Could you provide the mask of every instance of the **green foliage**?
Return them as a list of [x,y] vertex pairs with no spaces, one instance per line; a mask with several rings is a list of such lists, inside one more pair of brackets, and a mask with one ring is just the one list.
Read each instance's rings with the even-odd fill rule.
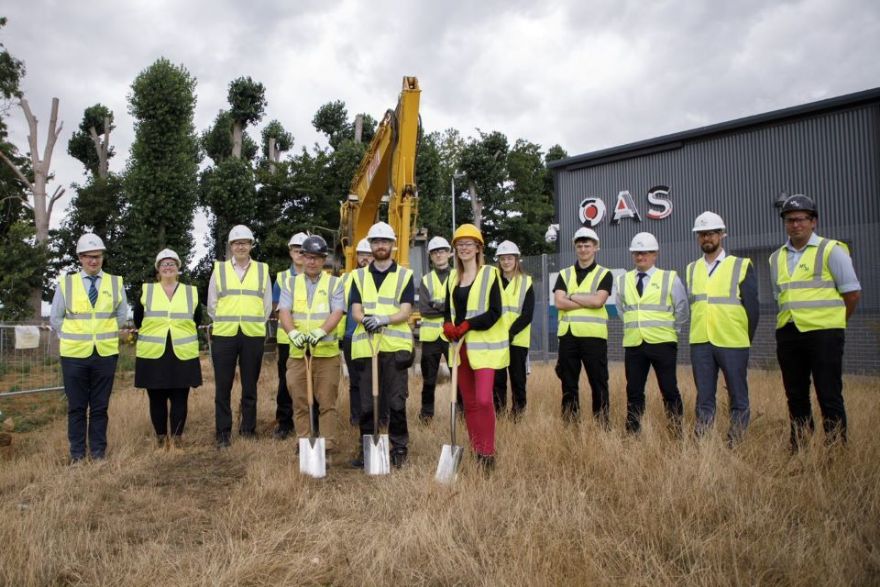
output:
[[6,232],[0,238],[0,249],[3,253],[0,257],[0,320],[13,321],[33,318],[33,307],[30,300],[31,292],[42,287],[45,267],[48,256],[45,246],[35,244],[35,230],[32,222],[18,221],[11,224]]
[[[80,161],[85,166],[87,171],[94,175],[98,175],[99,158],[94,144],[90,135],[90,129],[94,128],[99,137],[105,133],[105,120],[109,120],[109,130],[112,131],[115,127],[113,123],[113,112],[107,107],[99,103],[86,109],[78,130],[73,133],[68,143],[68,154]],[[114,156],[114,151],[111,146],[108,150],[107,156],[108,160]]]
[[186,265],[192,247],[191,228],[198,191],[197,177],[199,160],[198,143],[193,126],[196,81],[185,68],[162,58],[139,74],[133,83],[129,101],[129,110],[134,119],[135,134],[125,179],[125,189],[130,205],[126,219],[127,229],[124,246],[126,256],[124,274],[128,283],[135,288],[154,277],[153,263],[155,254],[164,247],[174,248]]
[[229,84],[227,99],[230,105],[230,113],[234,121],[242,125],[242,127],[258,122],[264,114],[267,103],[263,84],[253,81],[249,76],[237,78]]
[[212,211],[210,253],[213,259],[225,259],[227,235],[230,229],[237,224],[245,224],[252,229],[258,210],[257,194],[253,169],[247,160],[228,158],[217,165],[203,170],[199,182],[199,203]]
[[294,138],[292,134],[286,131],[281,123],[277,120],[271,120],[262,131],[261,135],[262,155],[265,159],[269,157],[269,139],[275,138],[275,149],[279,152],[286,152],[293,148]]
[[419,226],[429,227],[429,236],[433,237],[439,235],[450,239],[452,227],[451,200],[451,184],[446,175],[447,170],[441,157],[440,145],[441,137],[440,133],[434,132],[422,137],[416,161],[416,176],[418,184],[419,204]]
[[[199,145],[206,155],[217,164],[232,156],[233,150],[233,144],[232,133],[235,122],[230,111],[220,110],[212,126],[202,132],[199,138]],[[253,141],[247,133],[243,133],[242,140],[242,159],[249,161],[253,160],[259,149],[258,145]]]
[[508,211],[499,220],[499,234],[517,243],[524,256],[553,252],[553,247],[544,241],[543,236],[547,226],[551,223],[554,211],[552,191],[545,191],[547,172],[540,146],[519,138],[509,153],[507,161],[508,175]]
[[[25,74],[25,67],[22,61],[12,56],[6,49],[4,44],[0,43],[0,80],[0,96],[5,100],[21,97],[20,82]],[[0,29],[7,25],[7,19],[4,17],[0,17]]]
[[338,99],[337,101],[329,102],[321,106],[313,117],[312,122],[313,127],[326,135],[332,148],[335,149],[346,139],[351,129],[351,125],[348,119],[348,113],[344,102]]
[[[466,183],[475,185],[477,195],[483,204],[481,229],[487,242],[500,242],[503,237],[499,224],[509,209],[507,195],[504,184],[507,178],[506,160],[509,147],[507,139],[502,133],[496,131],[487,134],[479,131],[479,139],[470,139],[461,151],[460,158],[460,168],[466,175]],[[466,221],[474,222],[471,205],[457,207],[457,212],[463,212],[458,219],[459,224]],[[502,237],[496,241],[497,236]]]

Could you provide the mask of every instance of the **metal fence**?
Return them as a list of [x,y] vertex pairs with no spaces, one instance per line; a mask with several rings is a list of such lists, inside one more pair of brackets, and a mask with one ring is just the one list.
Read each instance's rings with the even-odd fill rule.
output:
[[8,396],[63,389],[58,344],[58,339],[44,323],[0,323],[0,394]]

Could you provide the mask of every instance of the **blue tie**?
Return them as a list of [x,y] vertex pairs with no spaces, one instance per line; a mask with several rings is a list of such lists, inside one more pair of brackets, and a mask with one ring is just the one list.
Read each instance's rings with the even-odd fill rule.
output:
[[643,292],[643,280],[647,275],[647,274],[643,272],[639,272],[638,275],[638,280],[636,286],[637,293],[638,293],[640,297],[642,296]]
[[98,296],[98,291],[96,287],[96,280],[99,278],[96,276],[89,276],[85,277],[91,282],[90,288],[88,292],[88,296],[93,308],[95,306]]

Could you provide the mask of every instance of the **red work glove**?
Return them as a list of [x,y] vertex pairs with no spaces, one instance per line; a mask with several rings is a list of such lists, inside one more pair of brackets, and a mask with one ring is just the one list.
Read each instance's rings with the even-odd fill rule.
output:
[[457,340],[456,330],[456,326],[451,322],[446,322],[443,326],[443,333],[449,341],[453,341]]
[[458,340],[464,337],[466,333],[470,330],[470,323],[466,320],[459,324],[456,328],[456,333]]

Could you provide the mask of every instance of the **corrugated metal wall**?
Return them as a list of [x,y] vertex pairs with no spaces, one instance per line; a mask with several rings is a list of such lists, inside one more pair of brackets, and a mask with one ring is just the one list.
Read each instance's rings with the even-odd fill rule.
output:
[[[880,309],[877,295],[880,246],[880,101],[867,104],[685,141],[661,152],[582,168],[561,168],[557,170],[557,212],[560,225],[560,262],[564,266],[575,261],[569,238],[580,225],[578,210],[581,200],[592,196],[602,198],[608,210],[605,219],[596,229],[602,240],[599,262],[606,266],[632,268],[627,244],[638,231],[650,231],[660,240],[661,252],[658,266],[683,272],[687,264],[701,254],[691,231],[694,218],[705,210],[717,211],[726,221],[728,233],[725,250],[751,257],[760,271],[763,321],[772,321],[773,304],[766,269],[768,253],[785,242],[785,231],[774,204],[781,192],[805,194],[815,199],[820,213],[818,234],[847,241],[851,246],[853,258],[864,291],[858,315],[875,317],[875,329],[880,329],[876,317]],[[647,191],[657,185],[669,185],[673,211],[670,217],[659,220],[648,219]],[[610,221],[619,191],[629,190],[643,220],[639,223],[627,218],[613,226]]]

